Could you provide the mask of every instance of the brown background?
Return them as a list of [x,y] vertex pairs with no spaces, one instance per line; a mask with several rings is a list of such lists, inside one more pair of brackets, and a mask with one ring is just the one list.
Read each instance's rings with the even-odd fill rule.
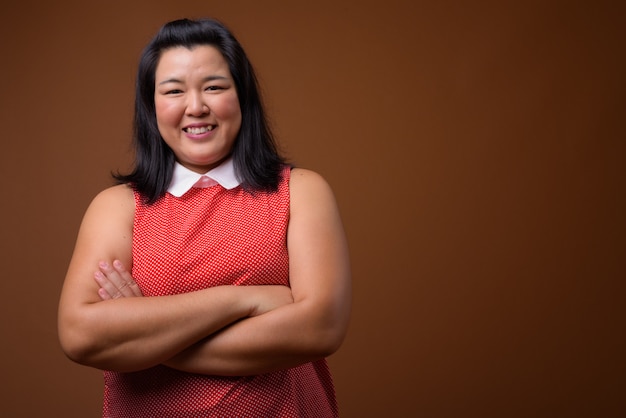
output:
[[211,16],[224,20],[242,41],[259,72],[269,111],[283,149],[296,164],[321,172],[336,190],[351,245],[355,298],[352,325],[344,346],[331,360],[343,417],[608,417],[626,414],[625,310],[626,208],[626,113],[625,8],[617,1],[391,1],[140,1],[24,1],[2,6],[0,92],[3,161],[0,167],[3,194],[0,302],[1,415],[8,417],[96,417],[101,413],[101,372],[70,363],[59,350],[56,333],[56,310],[59,292],[82,214],[94,194],[110,184],[109,171],[128,168],[134,70],[141,49],[161,24],[173,18]]

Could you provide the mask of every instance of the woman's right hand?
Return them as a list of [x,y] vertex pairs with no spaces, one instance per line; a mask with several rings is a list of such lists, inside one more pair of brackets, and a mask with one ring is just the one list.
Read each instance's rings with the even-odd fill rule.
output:
[[102,300],[115,299],[123,297],[139,297],[143,295],[139,287],[129,272],[125,267],[122,262],[118,260],[114,260],[112,264],[105,261],[100,261],[98,267],[100,268],[94,273],[94,278],[100,287],[98,291],[98,294]]

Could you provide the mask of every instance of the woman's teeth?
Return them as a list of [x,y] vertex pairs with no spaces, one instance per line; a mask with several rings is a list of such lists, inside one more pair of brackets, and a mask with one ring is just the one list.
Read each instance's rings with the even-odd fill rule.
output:
[[186,132],[193,134],[200,134],[205,133],[214,129],[214,126],[206,126],[204,127],[190,127],[186,129]]

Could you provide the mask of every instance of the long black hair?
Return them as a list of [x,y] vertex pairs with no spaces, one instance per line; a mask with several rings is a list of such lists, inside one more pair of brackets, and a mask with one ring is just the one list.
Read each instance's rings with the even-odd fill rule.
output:
[[156,67],[164,50],[180,46],[190,48],[200,45],[210,45],[219,50],[227,62],[236,87],[242,118],[241,128],[233,145],[232,154],[235,171],[244,189],[252,191],[275,190],[281,177],[281,170],[285,162],[278,152],[275,140],[268,124],[259,91],[258,83],[254,70],[243,49],[232,33],[221,23],[212,19],[201,19],[197,20],[181,19],[165,24],[142,52],[137,73],[133,141],[135,152],[135,163],[132,172],[126,175],[118,174],[113,176],[120,182],[129,184],[142,195],[146,202],[152,203],[165,193],[171,181],[174,169],[175,155],[162,138],[157,125],[154,99]]

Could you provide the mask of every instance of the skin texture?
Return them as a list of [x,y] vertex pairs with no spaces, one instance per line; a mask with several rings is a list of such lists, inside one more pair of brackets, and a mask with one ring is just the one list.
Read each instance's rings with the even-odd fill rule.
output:
[[[107,370],[132,371],[162,364],[185,371],[215,375],[250,375],[289,367],[328,356],[338,349],[346,334],[350,311],[350,273],[347,246],[337,206],[331,189],[322,177],[309,170],[293,169],[290,183],[291,201],[287,241],[290,260],[290,288],[279,286],[219,286],[185,294],[157,297],[144,297],[130,275],[134,198],[130,188],[122,185],[103,190],[92,202],[83,219],[60,299],[58,321],[61,346],[70,359],[82,364]],[[223,58],[215,48],[202,46],[191,49],[177,48],[165,51],[157,67],[155,101],[159,129],[181,163],[198,172],[205,172],[219,164],[229,153],[241,122],[236,92]],[[188,126],[214,128],[211,132],[189,133]]]

